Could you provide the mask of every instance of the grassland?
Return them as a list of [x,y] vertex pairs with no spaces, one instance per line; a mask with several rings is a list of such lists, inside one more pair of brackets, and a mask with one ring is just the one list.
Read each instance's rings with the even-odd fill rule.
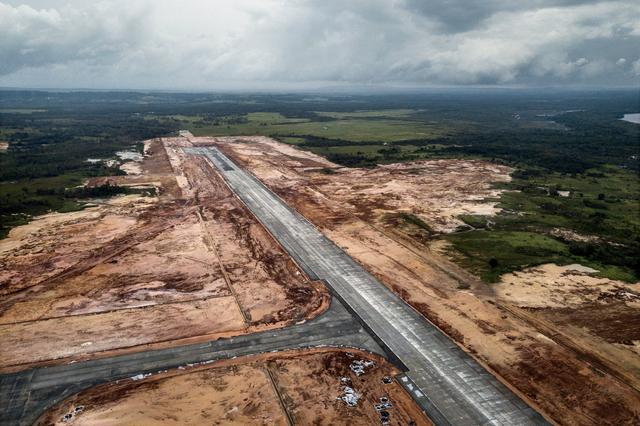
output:
[[389,117],[378,111],[362,111],[351,114],[343,113],[320,113],[319,116],[325,118],[321,122],[303,118],[288,118],[276,113],[263,112],[249,113],[240,117],[225,117],[214,123],[210,124],[200,121],[195,117],[187,117],[181,122],[197,136],[258,135],[272,136],[280,138],[309,136],[328,139],[336,139],[354,142],[392,142],[416,139],[428,139],[440,137],[446,134],[447,130],[444,126],[432,125],[410,119],[399,119],[408,115],[411,110],[403,110],[403,115],[395,111]]
[[419,111],[411,109],[384,109],[380,110],[368,110],[345,112],[335,112],[317,111],[316,114],[322,117],[327,117],[335,119],[371,118],[389,119],[410,117]]
[[528,178],[517,178],[505,187],[510,190],[503,194],[498,204],[504,211],[495,217],[463,216],[463,220],[476,230],[444,237],[453,245],[457,260],[489,282],[496,282],[501,274],[529,266],[552,262],[560,264],[580,263],[599,270],[602,275],[610,278],[631,281],[637,280],[640,225],[640,187],[637,175],[630,171],[611,166],[588,170],[584,174],[570,175],[550,173]]
[[447,240],[451,242],[456,251],[450,253],[457,262],[476,273],[486,282],[496,282],[502,274],[528,266],[551,262],[565,264],[572,261],[568,248],[562,243],[547,236],[531,232],[514,231],[478,230],[473,232],[448,235]]
[[[337,163],[347,166],[374,166],[375,164],[417,160],[438,157],[438,151],[447,146],[435,142],[425,145],[424,141],[430,141],[455,133],[455,126],[443,123],[439,124],[427,123],[413,117],[420,110],[404,109],[362,110],[350,112],[310,112],[310,118],[291,118],[275,112],[254,112],[239,116],[225,116],[211,120],[203,116],[154,116],[155,119],[170,121],[190,130],[195,136],[263,135],[273,137],[283,142],[288,143],[324,156]],[[411,143],[420,140],[419,144]]]
[[4,113],[7,114],[31,114],[36,113],[45,112],[48,110],[44,109],[20,108],[0,108],[0,114]]

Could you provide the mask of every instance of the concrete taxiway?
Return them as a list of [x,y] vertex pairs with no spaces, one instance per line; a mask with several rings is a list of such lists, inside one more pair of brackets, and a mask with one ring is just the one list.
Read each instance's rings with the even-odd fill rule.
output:
[[520,425],[547,424],[544,418],[498,380],[436,327],[392,292],[326,237],[300,214],[291,208],[250,173],[240,168],[215,147],[196,147],[183,149],[189,154],[205,156],[224,178],[229,186],[312,279],[324,279],[333,291],[359,318],[365,326],[386,349],[406,367],[406,373],[399,379],[436,424],[467,425]]
[[386,354],[354,316],[337,300],[333,298],[330,308],[320,316],[312,320],[286,328],[170,348],[135,353],[112,357],[47,367],[34,368],[10,374],[0,375],[0,425],[31,425],[46,410],[69,396],[88,388],[111,381],[125,379],[140,375],[153,374],[164,370],[222,359],[279,351],[324,346],[357,348],[382,355]]

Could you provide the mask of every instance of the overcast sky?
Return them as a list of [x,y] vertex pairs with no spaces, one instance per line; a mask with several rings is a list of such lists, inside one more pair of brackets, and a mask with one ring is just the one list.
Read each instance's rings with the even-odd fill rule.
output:
[[206,0],[122,0],[100,1],[74,0],[38,0],[25,2],[0,0],[0,87],[187,89],[239,89],[316,88],[326,86],[401,86],[496,85],[513,86],[588,85],[637,85],[640,78],[640,1],[538,0]]

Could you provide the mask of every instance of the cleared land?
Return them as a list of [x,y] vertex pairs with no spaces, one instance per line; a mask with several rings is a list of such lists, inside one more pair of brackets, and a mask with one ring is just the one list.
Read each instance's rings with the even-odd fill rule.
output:
[[[95,201],[93,206],[78,212],[49,214],[12,230],[9,237],[0,241],[0,336],[5,343],[0,350],[0,367],[14,366],[200,336],[211,337],[249,332],[269,327],[279,327],[316,315],[326,304],[327,292],[321,285],[310,282],[206,164],[192,163],[183,166],[181,154],[171,153],[174,169],[162,143],[158,140],[147,143],[147,158],[137,165],[143,174],[93,179],[88,187],[110,184],[157,188],[158,197],[125,196]],[[190,182],[204,182],[192,192]]]
[[[387,285],[498,373],[516,388],[536,402],[550,418],[566,421],[570,417],[572,424],[633,424],[638,418],[637,407],[640,400],[631,365],[638,365],[637,353],[627,350],[624,360],[608,360],[609,353],[586,344],[574,335],[566,334],[563,321],[540,323],[509,301],[503,300],[493,293],[493,289],[452,264],[425,243],[430,227],[420,226],[420,222],[410,219],[405,231],[381,221],[393,206],[350,202],[335,194],[336,188],[327,183],[336,175],[340,179],[341,169],[324,159],[265,138],[229,138],[216,140],[196,139],[199,144],[213,143],[236,161],[254,173],[273,190],[308,218],[328,236]],[[372,185],[399,178],[397,174],[384,177],[379,169],[369,183],[364,177],[369,172],[361,171],[358,179],[341,181],[346,186]],[[441,170],[421,168],[413,173],[432,175],[434,183]],[[479,204],[473,192],[464,194],[465,184],[459,184],[460,198],[471,198],[474,204]],[[422,211],[420,221],[437,223],[436,216],[430,218]],[[491,174],[485,174],[484,188],[490,188]],[[460,173],[458,180],[464,182],[466,174]],[[446,190],[448,182],[442,180],[442,191]],[[407,188],[411,187],[412,177],[408,177]],[[602,420],[603,409],[607,411],[607,418]],[[592,335],[587,340],[595,343]],[[489,203],[486,208],[495,207]]]
[[[346,424],[364,425],[380,423],[383,416],[389,419],[390,424],[430,424],[408,395],[397,382],[384,383],[382,378],[396,375],[398,371],[382,359],[357,351],[316,350],[246,358],[232,362],[224,361],[202,367],[174,370],[142,380],[127,380],[97,387],[70,398],[43,416],[37,424],[56,424],[92,425],[107,422],[111,424],[195,425],[208,424],[262,424],[266,425],[309,424]],[[364,373],[358,375],[350,368],[356,362],[367,362]],[[343,398],[347,387],[356,392],[348,403]],[[381,402],[382,397],[387,405],[378,411],[375,406]],[[62,420],[68,414],[68,421]]]
[[[508,276],[494,289],[450,262],[448,247],[433,243],[435,234],[471,228],[474,216],[489,221],[500,208],[496,197],[505,195],[491,183],[508,182],[511,169],[480,161],[458,160],[425,161],[367,169],[345,169],[318,156],[263,137],[240,138],[190,138],[197,145],[214,145],[247,168],[379,279],[534,403],[550,418],[570,424],[632,424],[638,420],[638,353],[633,326],[621,333],[620,322],[635,324],[638,308],[633,286],[595,276],[588,269],[556,271],[552,265]],[[321,311],[327,292],[308,280],[221,181],[204,159],[184,155],[181,148],[193,144],[185,138],[169,138],[151,143],[139,175],[93,179],[88,185],[115,184],[157,188],[158,197],[122,196],[73,213],[51,214],[16,229],[0,244],[3,298],[0,331],[12,342],[1,355],[7,366],[64,357],[78,357],[130,346],[189,338],[226,336],[290,324]],[[41,339],[48,341],[43,351],[29,351]],[[215,415],[226,414],[216,407]]]
[[175,343],[163,347],[111,356],[55,365],[42,366],[9,374],[0,375],[0,423],[30,425],[46,411],[65,399],[94,386],[125,379],[155,376],[172,369],[181,370],[195,366],[208,365],[215,361],[228,360],[233,363],[242,362],[242,357],[318,347],[333,348],[350,347],[376,354],[385,354],[359,321],[353,317],[337,299],[332,298],[329,308],[317,317],[276,330],[268,329],[259,332],[204,341],[198,339],[191,343]]
[[309,275],[325,281],[335,292],[388,348],[390,354],[396,357],[406,368],[402,381],[433,421],[466,425],[492,423],[508,425],[515,424],[546,424],[543,418],[464,353],[438,330],[328,239],[313,226],[252,176],[233,163],[217,149],[197,147],[185,150],[189,153],[206,156],[222,174],[230,187]]

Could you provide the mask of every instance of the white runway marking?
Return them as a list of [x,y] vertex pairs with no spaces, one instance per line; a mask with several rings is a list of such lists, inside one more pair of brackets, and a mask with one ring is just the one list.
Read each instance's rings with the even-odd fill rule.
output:
[[437,424],[472,425],[520,425],[547,424],[544,419],[458,347],[445,335],[393,293],[320,232],[302,216],[291,208],[255,178],[234,164],[216,148],[185,148],[185,152],[206,156],[224,177],[229,185],[255,215],[309,275],[324,279],[358,315],[387,347],[409,368],[403,386],[416,386],[414,397]]

